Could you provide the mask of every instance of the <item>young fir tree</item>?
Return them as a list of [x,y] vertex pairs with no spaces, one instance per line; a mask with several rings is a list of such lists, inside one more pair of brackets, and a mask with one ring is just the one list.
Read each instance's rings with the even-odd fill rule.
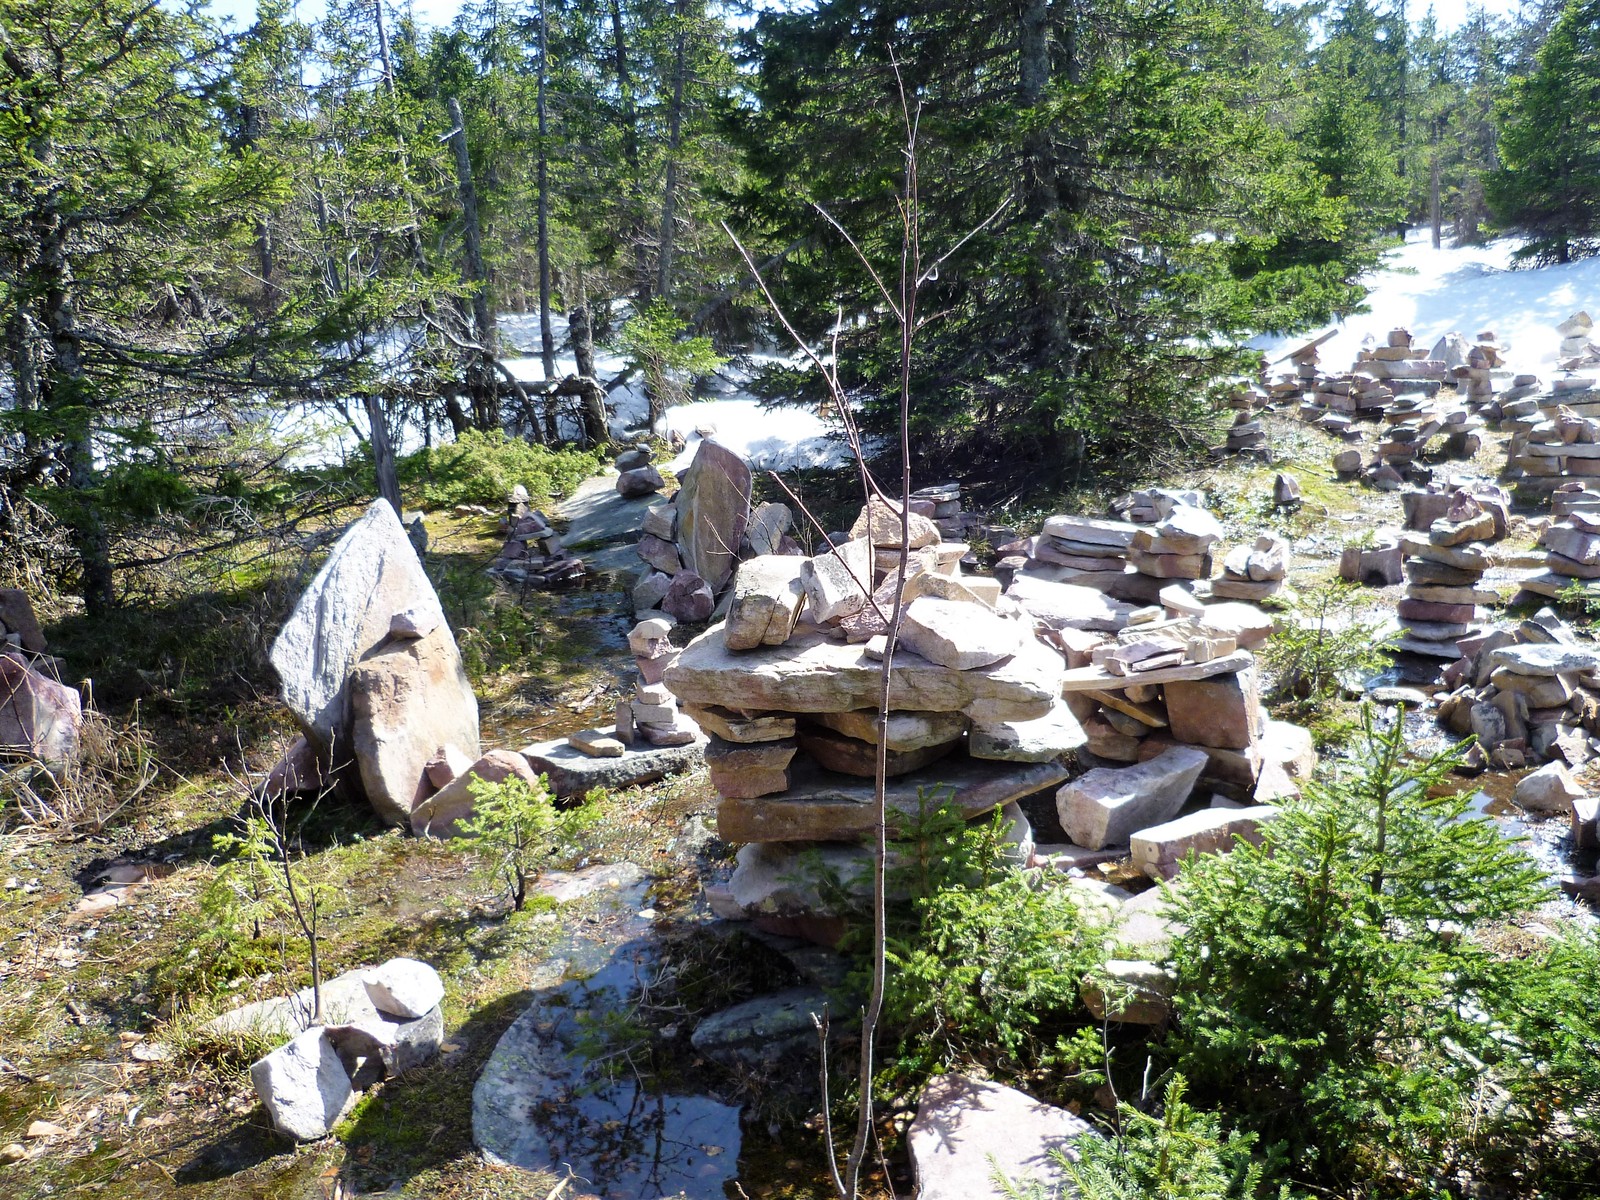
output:
[[1536,263],[1562,263],[1600,250],[1600,93],[1600,0],[1572,0],[1556,21],[1537,57],[1537,67],[1531,76],[1514,81],[1502,107],[1499,148],[1504,167],[1488,177],[1488,200],[1499,221],[1522,231],[1528,239],[1517,258]]
[[[1495,948],[1494,925],[1526,913],[1548,894],[1542,872],[1492,821],[1470,812],[1468,799],[1446,786],[1457,759],[1451,752],[1414,759],[1401,722],[1379,731],[1368,708],[1365,741],[1340,779],[1307,787],[1306,796],[1264,829],[1264,843],[1190,863],[1175,894],[1173,918],[1187,931],[1174,942],[1177,1027],[1168,1045],[1174,1064],[1206,1101],[1224,1106],[1271,1147],[1286,1148],[1293,1175],[1339,1194],[1416,1195],[1457,1166],[1509,1154],[1511,1171],[1525,1169],[1537,1150],[1520,1135],[1551,1045],[1571,1045],[1565,1034],[1536,1043],[1513,1032],[1529,1020],[1528,998],[1539,991],[1532,968]],[[1552,1017],[1548,995],[1534,1009]]]

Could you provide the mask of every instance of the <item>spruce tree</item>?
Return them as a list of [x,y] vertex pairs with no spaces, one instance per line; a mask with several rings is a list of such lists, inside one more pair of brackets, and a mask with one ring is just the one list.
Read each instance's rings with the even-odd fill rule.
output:
[[1498,220],[1521,231],[1527,239],[1517,258],[1537,264],[1561,263],[1600,251],[1600,0],[1572,0],[1556,21],[1537,57],[1537,67],[1530,76],[1514,81],[1500,112],[1499,152],[1504,166],[1487,179],[1488,200]]

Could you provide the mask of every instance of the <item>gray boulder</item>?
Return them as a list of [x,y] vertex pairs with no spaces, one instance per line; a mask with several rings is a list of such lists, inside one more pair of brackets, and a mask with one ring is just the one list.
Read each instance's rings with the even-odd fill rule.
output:
[[346,1109],[354,1095],[351,1079],[335,1047],[321,1026],[306,1030],[256,1062],[250,1068],[252,1082],[277,1132],[301,1142],[327,1136]]
[[1128,842],[1134,832],[1168,821],[1178,813],[1210,759],[1205,752],[1188,746],[1176,746],[1145,762],[1124,768],[1097,768],[1064,785],[1057,793],[1057,811],[1063,827],[1072,843],[1092,849]]

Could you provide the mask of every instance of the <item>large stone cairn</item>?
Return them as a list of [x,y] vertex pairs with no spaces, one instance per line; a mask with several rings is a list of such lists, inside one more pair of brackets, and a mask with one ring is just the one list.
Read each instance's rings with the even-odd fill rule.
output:
[[1518,477],[1518,491],[1529,498],[1547,496],[1570,480],[1600,482],[1600,383],[1582,368],[1600,362],[1589,337],[1592,327],[1586,313],[1577,313],[1559,327],[1562,336],[1560,370],[1547,393],[1501,403],[1503,426],[1514,433],[1507,449],[1509,476]]
[[1401,541],[1405,561],[1405,591],[1397,609],[1402,631],[1396,648],[1433,657],[1452,659],[1458,656],[1457,642],[1476,633],[1479,620],[1478,606],[1499,603],[1497,594],[1477,586],[1490,563],[1484,547],[1496,537],[1496,517],[1468,492],[1459,490],[1449,500],[1449,505],[1422,530],[1409,531]]
[[[728,916],[807,919],[826,914],[823,898],[807,881],[809,866],[821,862],[854,879],[868,860],[863,842],[872,832],[870,800],[878,741],[887,744],[890,807],[914,816],[924,796],[948,797],[969,817],[981,816],[1066,779],[1058,757],[1083,743],[1082,731],[1060,698],[1061,656],[1038,640],[1018,607],[1001,599],[997,581],[961,575],[965,545],[944,543],[934,518],[910,513],[911,553],[903,578],[898,570],[899,512],[890,502],[876,500],[862,511],[848,538],[818,556],[759,555],[739,565],[726,618],[689,642],[663,676],[685,713],[711,736],[705,754],[718,800],[719,835],[742,846],[730,885],[710,893],[716,910]],[[898,593],[905,603],[900,646],[895,659],[888,726],[880,733],[876,718],[884,638]],[[1026,838],[1020,811],[1010,810],[1016,839]]]
[[1552,493],[1552,519],[1541,532],[1539,541],[1546,551],[1546,572],[1519,581],[1524,592],[1549,598],[1564,598],[1576,587],[1593,599],[1600,599],[1600,487],[1592,488],[1586,483],[1572,482]]
[[545,514],[531,507],[526,487],[518,484],[507,498],[507,513],[503,526],[508,536],[504,546],[488,568],[489,572],[521,585],[535,588],[573,583],[585,576],[584,562],[565,550],[560,535],[554,530]]
[[748,465],[738,454],[707,438],[699,443],[695,458],[680,477],[680,487],[673,499],[647,510],[637,551],[645,566],[633,589],[635,612],[645,618],[661,610],[680,622],[702,623],[711,617],[742,556],[800,553],[800,548],[787,536],[793,516],[783,504],[764,504],[751,511],[752,476]]
[[1453,689],[1438,701],[1438,720],[1459,735],[1475,734],[1479,742],[1470,752],[1476,764],[1515,769],[1535,763],[1559,761],[1570,767],[1580,766],[1600,754],[1600,750],[1600,647],[1582,641],[1550,610],[1546,608],[1514,629],[1484,631],[1458,642],[1462,657],[1445,668],[1444,682]]

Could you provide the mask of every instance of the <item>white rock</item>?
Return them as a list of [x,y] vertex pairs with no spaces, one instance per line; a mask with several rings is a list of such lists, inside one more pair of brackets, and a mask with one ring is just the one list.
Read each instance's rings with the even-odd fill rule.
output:
[[1047,716],[1029,721],[994,722],[973,725],[969,736],[968,752],[971,757],[998,761],[1045,762],[1084,745],[1088,737],[1066,703],[1058,703]]
[[419,1019],[440,1004],[444,996],[444,987],[436,971],[426,963],[411,958],[395,958],[367,971],[364,981],[369,998],[380,1012],[407,1019]]
[[1571,811],[1574,801],[1586,795],[1561,762],[1551,762],[1526,776],[1517,783],[1512,796],[1513,803],[1527,811],[1542,813],[1566,813]]
[[872,584],[873,570],[872,547],[867,542],[853,540],[805,561],[801,569],[801,579],[808,601],[810,619],[817,624],[824,624],[858,611],[866,604]]
[[1072,1144],[1081,1138],[1096,1136],[1087,1124],[1064,1109],[1054,1108],[1019,1091],[992,1082],[952,1073],[935,1077],[925,1088],[906,1138],[918,1183],[918,1200],[998,1200],[1011,1193],[1008,1187],[1030,1183],[1042,1185],[1044,1195],[1072,1195],[1064,1166],[1053,1157],[1056,1150],[1072,1155]]
[[930,662],[956,670],[969,670],[994,664],[1017,653],[1025,631],[1018,622],[1007,620],[979,603],[964,603],[923,596],[913,601],[904,611],[901,640],[907,647]]
[[353,1097],[352,1083],[338,1054],[320,1026],[299,1033],[295,1038],[250,1066],[252,1082],[274,1126],[281,1133],[300,1141],[322,1138],[330,1132]]

